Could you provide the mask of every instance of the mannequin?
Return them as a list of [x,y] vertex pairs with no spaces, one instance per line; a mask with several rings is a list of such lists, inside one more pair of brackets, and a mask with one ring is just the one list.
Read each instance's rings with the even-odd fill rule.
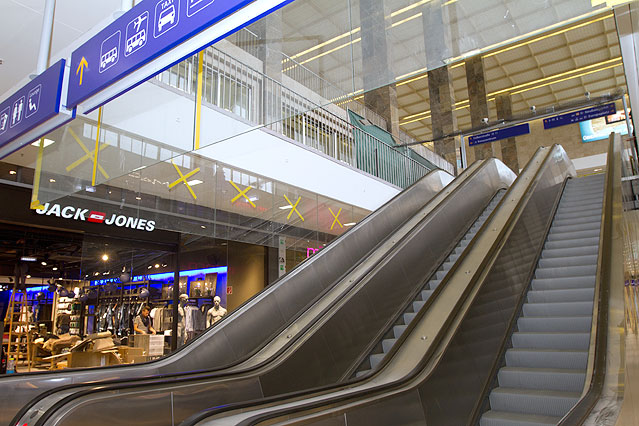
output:
[[214,296],[214,305],[207,313],[206,322],[207,328],[211,326],[215,323],[219,321],[227,313],[226,309],[220,306],[221,298],[218,296]]
[[179,296],[178,315],[178,320],[177,337],[178,347],[180,347],[186,343],[186,337],[185,328],[186,324],[185,309],[186,304],[188,300],[188,296],[186,294],[182,294]]

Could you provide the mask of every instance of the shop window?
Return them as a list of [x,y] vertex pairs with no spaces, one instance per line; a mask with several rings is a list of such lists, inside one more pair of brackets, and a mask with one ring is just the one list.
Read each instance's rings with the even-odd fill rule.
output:
[[134,154],[142,155],[143,142],[139,140],[131,138],[132,143],[132,147],[131,152],[136,153]]
[[149,143],[145,143],[144,156],[151,159],[157,159],[158,155],[158,147],[154,145]]
[[169,162],[169,163],[173,161],[177,164],[178,159],[176,159],[172,160],[173,152],[170,150],[161,147],[160,152],[160,160],[163,161]]
[[103,137],[103,141],[107,144],[111,146],[117,147],[118,145],[118,134],[110,130],[104,130]]

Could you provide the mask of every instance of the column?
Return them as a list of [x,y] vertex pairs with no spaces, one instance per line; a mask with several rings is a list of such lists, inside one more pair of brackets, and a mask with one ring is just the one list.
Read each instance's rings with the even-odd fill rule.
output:
[[394,76],[389,57],[386,30],[391,24],[390,18],[391,12],[383,0],[361,0],[359,6],[361,29],[362,69],[363,79],[364,101],[365,105],[383,118],[387,122],[386,130],[396,138],[399,138],[399,117],[396,87],[394,83]]
[[444,59],[452,57],[452,51],[450,47],[450,25],[444,25],[442,1],[433,1],[425,4],[422,10],[423,28],[427,68],[432,128],[435,152],[452,164],[457,172],[457,166],[458,152],[456,138],[452,137],[443,138],[457,130],[457,124],[454,110],[455,106],[454,91],[452,85],[452,80],[449,69],[445,64]]
[[[516,138],[509,138],[501,141],[501,151],[502,161],[517,174],[519,173],[519,164],[516,145]],[[511,96],[507,93],[502,95],[498,95],[495,100],[496,104],[497,116],[498,119],[511,120],[512,116],[512,105]]]
[[[473,129],[479,128],[483,126],[482,119],[489,118],[488,101],[487,103],[485,78],[483,62],[483,58],[478,55],[465,60],[465,66],[468,92],[469,96],[471,123]],[[474,160],[486,159],[494,156],[494,150],[498,151],[500,147],[493,145],[500,142],[495,142],[478,145],[469,149],[474,155]]]

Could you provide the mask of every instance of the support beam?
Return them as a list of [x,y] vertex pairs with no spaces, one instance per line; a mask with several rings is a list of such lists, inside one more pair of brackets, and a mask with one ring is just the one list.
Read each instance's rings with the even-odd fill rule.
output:
[[[518,175],[520,170],[516,145],[516,138],[509,138],[501,141],[501,151],[502,161]],[[508,120],[512,120],[512,102],[510,94],[503,94],[497,96],[495,99],[498,119]]]
[[49,66],[54,19],[56,0],[46,0],[43,16],[41,36],[37,62],[36,75],[38,75],[45,71]]
[[[489,118],[488,101],[487,103],[485,76],[483,58],[479,55],[466,59],[465,64],[467,86],[469,97],[471,124],[472,128],[480,128],[483,124],[483,120]],[[494,151],[499,151],[499,142],[495,142],[478,145],[469,149],[474,156],[470,154],[468,161],[471,162],[475,160],[486,159],[495,156]]]

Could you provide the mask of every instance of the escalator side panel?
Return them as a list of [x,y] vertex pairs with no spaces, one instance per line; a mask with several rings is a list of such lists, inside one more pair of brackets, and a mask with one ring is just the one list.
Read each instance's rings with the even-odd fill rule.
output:
[[287,359],[262,377],[262,384],[265,397],[329,384],[337,382],[352,365],[353,360],[357,359],[381,330],[387,328],[412,295],[413,290],[422,286],[426,278],[433,274],[484,209],[500,187],[499,183],[490,181],[491,171],[486,169],[479,172],[475,180],[459,188],[457,194],[438,211],[433,213],[427,227],[406,241],[398,254],[387,260],[383,268],[379,269],[369,282],[326,322],[319,331],[311,336]]

